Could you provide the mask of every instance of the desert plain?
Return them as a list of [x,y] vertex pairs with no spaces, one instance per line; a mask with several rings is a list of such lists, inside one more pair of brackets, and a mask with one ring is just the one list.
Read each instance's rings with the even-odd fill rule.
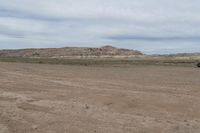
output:
[[111,66],[81,66],[41,64],[17,63],[0,62],[0,133],[200,133],[200,69],[195,67],[173,66],[145,65],[119,66],[117,67]]

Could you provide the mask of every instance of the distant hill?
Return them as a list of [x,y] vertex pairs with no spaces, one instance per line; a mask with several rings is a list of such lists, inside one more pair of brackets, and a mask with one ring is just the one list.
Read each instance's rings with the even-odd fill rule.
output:
[[182,57],[195,56],[200,56],[200,53],[179,53],[175,54],[169,54],[164,56],[175,57]]
[[25,49],[7,50],[0,50],[0,57],[22,57],[39,58],[58,58],[77,57],[131,57],[136,56],[143,55],[143,53],[139,51],[135,50],[125,49],[117,48],[110,46],[104,46],[100,48],[93,48],[77,47],[73,47],[55,48],[50,48],[32,49]]

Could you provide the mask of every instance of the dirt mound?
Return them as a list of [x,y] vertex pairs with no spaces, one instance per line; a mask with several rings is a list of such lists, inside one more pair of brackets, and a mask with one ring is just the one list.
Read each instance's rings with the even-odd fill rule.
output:
[[120,57],[126,56],[124,57],[130,56],[143,55],[143,53],[139,51],[135,50],[125,49],[121,49],[110,46],[103,46],[105,47],[98,48],[94,48],[76,47],[72,47],[56,48],[52,48],[34,49],[28,49],[10,50],[1,50],[0,52],[0,56],[7,57],[46,57],[73,57],[77,56],[82,57],[105,57],[122,56]]

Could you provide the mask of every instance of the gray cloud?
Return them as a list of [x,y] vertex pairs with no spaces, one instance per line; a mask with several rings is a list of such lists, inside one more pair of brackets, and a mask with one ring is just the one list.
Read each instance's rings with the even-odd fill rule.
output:
[[200,36],[190,36],[192,37],[188,36],[182,36],[178,37],[180,36],[166,37],[154,37],[148,36],[150,37],[144,36],[134,36],[128,35],[130,36],[117,36],[105,37],[112,40],[117,40],[121,41],[126,40],[132,40],[147,41],[154,41],[152,42],[157,41],[161,42],[172,41],[190,41],[188,42],[195,41],[200,41]]
[[199,28],[200,18],[199,14],[200,10],[199,6],[200,2],[196,0],[191,1],[187,0],[170,0],[166,1],[156,0],[94,0],[44,0],[40,1],[30,0],[8,0],[10,1],[0,0],[1,3],[0,8],[0,48],[12,48],[35,47],[52,47],[75,46],[90,46],[94,47],[106,44],[112,44],[116,46],[136,49],[141,50],[147,53],[156,53],[185,52],[195,52],[200,51],[200,47],[198,43],[200,39],[200,26]]

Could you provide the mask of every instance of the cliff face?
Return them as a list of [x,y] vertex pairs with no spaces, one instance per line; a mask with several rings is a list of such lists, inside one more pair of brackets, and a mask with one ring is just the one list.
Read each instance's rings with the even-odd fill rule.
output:
[[50,58],[69,57],[77,57],[75,56],[84,57],[107,57],[122,56],[126,56],[126,57],[130,56],[134,56],[143,55],[140,51],[134,50],[125,49],[121,49],[110,46],[103,46],[105,47],[97,48],[91,48],[73,47],[56,48],[52,48],[34,49],[28,49],[10,50],[1,50],[0,52],[0,56],[3,57],[35,57],[46,58],[50,57]]

